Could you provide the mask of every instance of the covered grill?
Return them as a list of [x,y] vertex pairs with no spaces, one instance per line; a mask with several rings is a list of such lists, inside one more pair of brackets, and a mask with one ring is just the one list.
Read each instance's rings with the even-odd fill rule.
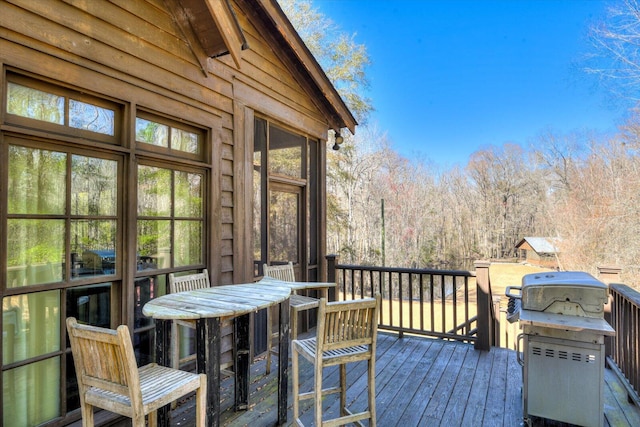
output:
[[518,321],[523,332],[518,336],[518,360],[523,368],[523,415],[526,422],[531,424],[531,417],[539,417],[584,426],[602,426],[604,403],[604,336],[613,335],[614,330],[604,319],[604,306],[608,301],[608,286],[586,273],[580,272],[547,272],[523,276],[521,287],[508,287],[505,294],[510,298],[507,319],[511,322]]

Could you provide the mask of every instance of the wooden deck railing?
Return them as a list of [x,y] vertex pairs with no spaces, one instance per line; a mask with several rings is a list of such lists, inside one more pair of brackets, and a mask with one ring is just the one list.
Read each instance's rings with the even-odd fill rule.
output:
[[629,392],[631,398],[638,401],[638,393],[640,389],[640,293],[624,284],[610,283],[610,316],[608,320],[617,333],[610,341],[610,346],[607,350],[608,356],[615,362],[615,366],[628,382],[628,386],[632,388]]
[[328,277],[330,281],[335,281],[337,285],[334,297],[337,300],[350,300],[368,297],[380,292],[383,300],[379,324],[380,329],[398,332],[400,335],[408,333],[475,343],[478,338],[477,296],[475,272],[451,270],[417,269],[351,265],[337,264],[335,257],[329,257]]

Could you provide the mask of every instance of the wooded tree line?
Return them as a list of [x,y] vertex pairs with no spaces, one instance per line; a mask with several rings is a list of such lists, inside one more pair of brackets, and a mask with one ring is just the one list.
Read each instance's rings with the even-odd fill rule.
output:
[[[407,159],[394,152],[389,135],[367,121],[372,107],[366,98],[351,93],[362,93],[368,83],[362,71],[368,63],[366,49],[348,37],[339,37],[339,43],[353,44],[351,50],[338,51],[359,53],[340,62],[335,54],[326,62],[327,51],[314,51],[313,46],[329,46],[322,39],[336,33],[330,20],[320,14],[308,0],[279,0],[286,14],[298,13],[292,18],[293,26],[306,28],[301,34],[348,103],[353,99],[354,112],[360,124],[355,136],[348,135],[338,151],[328,150],[328,251],[339,255],[343,263],[423,268],[468,269],[477,259],[513,259],[516,254],[515,245],[525,236],[558,237],[559,263],[562,269],[587,271],[595,274],[598,266],[615,265],[622,267],[624,282],[634,286],[640,276],[640,165],[640,112],[631,109],[624,125],[612,136],[588,131],[560,134],[551,130],[543,131],[529,147],[506,143],[477,151],[470,156],[467,164],[443,169],[425,159]],[[606,20],[591,30],[594,50],[583,70],[601,77],[611,94],[625,93],[631,98],[639,91],[631,86],[640,82],[638,63],[627,32],[640,34],[640,8],[635,0],[623,0],[610,10]],[[351,74],[357,78],[339,80]]]

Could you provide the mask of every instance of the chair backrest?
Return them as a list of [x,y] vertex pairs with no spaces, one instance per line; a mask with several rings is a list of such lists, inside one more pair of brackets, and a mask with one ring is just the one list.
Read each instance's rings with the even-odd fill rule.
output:
[[376,297],[350,301],[328,302],[323,297],[320,301],[318,317],[317,334],[317,356],[321,356],[324,351],[341,349],[349,347],[370,345],[370,349],[374,354],[377,335],[377,326],[381,299],[379,294]]
[[295,276],[293,264],[290,260],[287,264],[281,265],[274,265],[270,266],[266,264],[263,265],[263,272],[264,276],[272,277],[272,278],[284,281],[295,282]]
[[142,408],[142,396],[139,375],[129,329],[126,325],[121,325],[115,330],[108,329],[87,325],[78,324],[75,318],[69,317],[66,321],[74,361],[81,400],[84,402],[84,395],[87,389],[92,387],[125,396],[129,399],[133,408]]
[[201,273],[179,276],[175,276],[173,273],[169,274],[169,287],[170,293],[173,293],[198,289],[209,288],[210,284],[209,277],[207,269],[204,269]]

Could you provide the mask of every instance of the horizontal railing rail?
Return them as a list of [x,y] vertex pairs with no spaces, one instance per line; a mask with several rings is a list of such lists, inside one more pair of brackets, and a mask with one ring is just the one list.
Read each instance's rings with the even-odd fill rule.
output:
[[337,285],[336,300],[349,300],[365,298],[379,293],[382,297],[379,325],[380,329],[398,332],[400,334],[408,333],[468,342],[476,342],[477,318],[475,273],[468,271],[400,268],[335,264],[335,281]]
[[610,355],[619,371],[626,379],[634,394],[630,396],[637,401],[640,388],[640,293],[628,286],[622,284],[612,283],[610,287],[611,305],[610,323],[615,330],[615,337],[610,341],[611,345]]

